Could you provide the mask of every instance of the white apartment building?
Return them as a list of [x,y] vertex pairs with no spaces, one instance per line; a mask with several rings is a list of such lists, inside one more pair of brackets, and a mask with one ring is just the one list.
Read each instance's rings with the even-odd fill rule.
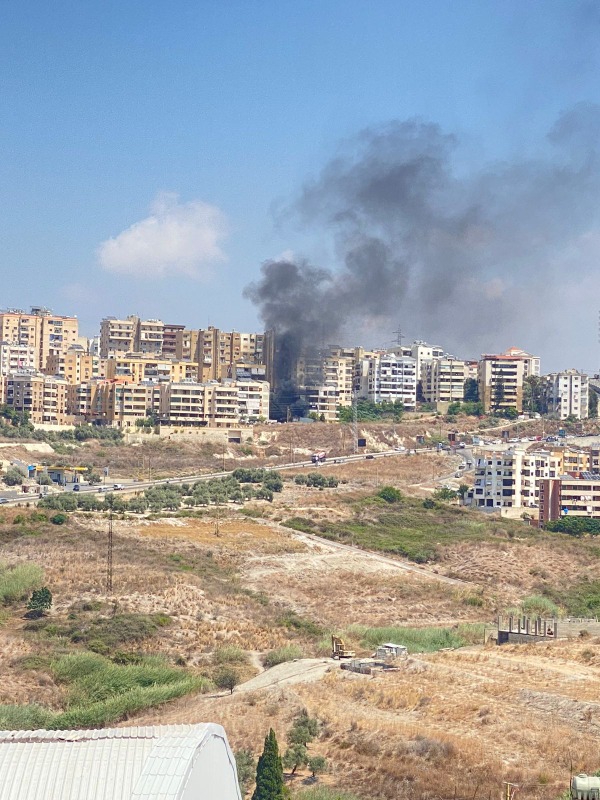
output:
[[254,422],[260,418],[269,419],[270,386],[268,382],[249,379],[236,380],[238,391],[238,412],[240,420],[244,422]]
[[572,417],[578,420],[587,418],[588,414],[589,386],[589,377],[574,369],[570,369],[565,371],[544,376],[543,393],[545,401],[549,414],[555,415],[562,420]]
[[15,342],[0,342],[0,375],[5,376],[20,369],[33,370],[37,369],[38,359],[37,349],[33,346],[26,344],[19,344]]
[[406,410],[414,410],[416,406],[417,376],[417,363],[414,358],[397,356],[392,353],[388,353],[368,360],[362,371],[366,378],[366,386],[362,383],[360,395],[375,403],[402,401]]
[[443,348],[436,345],[431,345],[422,341],[414,341],[410,347],[410,355],[416,362],[416,373],[420,378],[424,363],[428,364],[437,359],[442,359],[445,354]]
[[155,319],[148,320],[140,320],[137,332],[136,350],[145,355],[161,356],[163,349],[164,328],[165,326],[163,321]]
[[475,470],[475,478],[471,504],[479,508],[495,509],[506,508],[522,508],[537,507],[539,500],[539,481],[545,478],[554,478],[561,474],[563,467],[563,457],[561,453],[544,451],[532,452],[516,449],[500,453],[490,453],[477,459]]

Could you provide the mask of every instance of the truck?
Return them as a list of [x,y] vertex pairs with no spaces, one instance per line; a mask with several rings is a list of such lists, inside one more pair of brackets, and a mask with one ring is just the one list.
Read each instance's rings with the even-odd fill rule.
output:
[[326,460],[326,454],[324,451],[320,451],[313,454],[312,455],[312,462],[317,464],[322,463]]

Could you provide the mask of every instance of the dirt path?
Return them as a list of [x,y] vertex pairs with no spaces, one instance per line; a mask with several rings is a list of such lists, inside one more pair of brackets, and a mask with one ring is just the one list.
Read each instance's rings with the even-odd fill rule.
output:
[[[266,520],[261,522],[280,531],[313,549],[315,545],[319,545],[324,551],[331,553],[345,553],[370,564],[380,564],[392,569],[419,575],[430,580],[456,586],[470,586],[469,582],[447,577],[424,567],[415,565],[392,557],[369,551],[354,546],[332,541],[310,533],[299,532]],[[305,554],[301,555],[306,558]]]
[[266,670],[237,687],[234,693],[250,692],[277,686],[311,682],[319,680],[337,663],[333,659],[325,658],[306,658],[283,663]]

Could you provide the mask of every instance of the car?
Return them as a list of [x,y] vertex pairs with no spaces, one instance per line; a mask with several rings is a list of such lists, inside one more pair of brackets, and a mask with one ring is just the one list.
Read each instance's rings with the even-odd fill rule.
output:
[[393,448],[395,449],[393,450],[397,451],[402,452],[406,450],[406,447],[402,446],[397,446]]
[[[123,490],[123,484],[117,483],[116,482],[113,486],[113,490]],[[168,484],[168,481],[167,482]]]
[[9,502],[9,499],[4,497],[0,497],[0,504],[5,504]]
[[74,484],[72,491],[75,492],[79,492],[81,487],[80,488],[80,484]]
[[101,492],[106,492],[110,490],[108,486],[103,485],[98,487],[98,492],[103,493]]
[[367,460],[371,460],[375,458],[376,457],[372,454],[369,454],[365,456],[366,461]]

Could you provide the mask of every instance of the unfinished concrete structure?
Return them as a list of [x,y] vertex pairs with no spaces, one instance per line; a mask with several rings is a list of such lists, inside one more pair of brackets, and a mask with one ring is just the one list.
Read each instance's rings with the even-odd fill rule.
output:
[[512,643],[527,643],[538,641],[579,637],[584,631],[595,636],[600,636],[600,621],[596,618],[576,618],[534,617],[526,615],[498,615],[497,644]]

